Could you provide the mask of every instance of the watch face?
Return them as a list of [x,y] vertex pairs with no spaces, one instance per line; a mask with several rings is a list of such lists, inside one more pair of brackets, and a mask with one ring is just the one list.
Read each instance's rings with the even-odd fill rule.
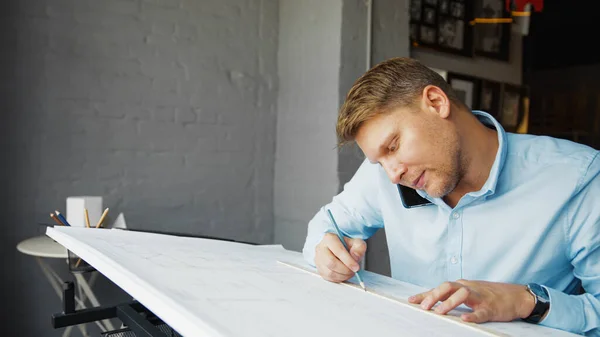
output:
[[549,302],[549,297],[546,290],[541,286],[537,284],[533,283],[531,283],[527,285],[528,289],[536,296],[538,302],[547,303]]

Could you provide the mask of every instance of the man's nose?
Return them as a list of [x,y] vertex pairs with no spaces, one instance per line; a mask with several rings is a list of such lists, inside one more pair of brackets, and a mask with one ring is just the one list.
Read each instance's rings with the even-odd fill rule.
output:
[[393,184],[399,184],[401,180],[402,176],[406,171],[406,167],[402,164],[387,162],[382,162],[382,166],[383,166],[390,180]]

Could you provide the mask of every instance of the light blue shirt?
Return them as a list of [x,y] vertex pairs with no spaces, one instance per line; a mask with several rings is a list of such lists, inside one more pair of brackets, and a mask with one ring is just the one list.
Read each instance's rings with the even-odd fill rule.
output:
[[[540,324],[581,334],[600,336],[600,221],[600,152],[589,147],[569,141],[540,136],[506,133],[496,120],[487,113],[473,111],[483,123],[494,126],[498,132],[499,148],[488,178],[481,190],[466,194],[453,210],[439,198],[431,198],[422,191],[418,192],[435,204],[410,209],[404,208],[396,185],[391,183],[382,166],[364,161],[352,178],[326,208],[330,209],[343,233],[350,237],[366,239],[385,226],[393,278],[429,288],[437,287],[441,282],[462,279],[525,284],[531,282],[543,285],[550,294],[550,312]],[[310,222],[303,253],[307,261],[314,265],[315,247],[332,227],[322,209]],[[585,294],[577,295],[580,285],[586,290]]]

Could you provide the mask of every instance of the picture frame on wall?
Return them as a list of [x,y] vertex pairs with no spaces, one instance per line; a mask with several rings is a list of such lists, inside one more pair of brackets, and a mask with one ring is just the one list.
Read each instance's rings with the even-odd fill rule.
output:
[[473,28],[469,23],[473,18],[473,5],[472,1],[464,0],[410,0],[410,39],[413,45],[428,47],[440,51],[463,55],[464,56],[473,56]]
[[469,108],[473,109],[477,109],[479,105],[480,79],[476,77],[456,73],[448,72],[447,77],[447,81],[450,85],[461,101],[466,104]]
[[507,132],[516,132],[520,129],[519,127],[527,117],[525,112],[526,106],[527,92],[526,87],[491,80],[469,75],[447,71],[446,80],[449,84],[460,100],[472,110],[480,110],[488,113],[498,121]]
[[[511,29],[511,24],[501,23],[487,23],[485,24],[476,24],[474,28],[473,47],[475,55],[505,61],[509,61],[509,56]],[[505,0],[475,0],[474,14],[476,18],[505,18],[510,17],[510,12],[506,10]]]
[[514,132],[517,128],[522,115],[522,110],[523,106],[522,101],[522,91],[521,87],[505,83],[504,82],[502,91],[501,106],[499,121],[506,131]]
[[480,83],[479,105],[477,109],[487,112],[495,118],[498,119],[500,115],[500,101],[502,86],[500,82],[482,79]]

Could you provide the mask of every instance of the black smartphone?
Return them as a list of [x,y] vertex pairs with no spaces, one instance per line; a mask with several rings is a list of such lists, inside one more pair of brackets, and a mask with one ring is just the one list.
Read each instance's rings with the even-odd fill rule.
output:
[[430,201],[420,196],[417,191],[411,188],[398,184],[397,185],[402,203],[405,208],[411,208],[428,205],[432,204]]

